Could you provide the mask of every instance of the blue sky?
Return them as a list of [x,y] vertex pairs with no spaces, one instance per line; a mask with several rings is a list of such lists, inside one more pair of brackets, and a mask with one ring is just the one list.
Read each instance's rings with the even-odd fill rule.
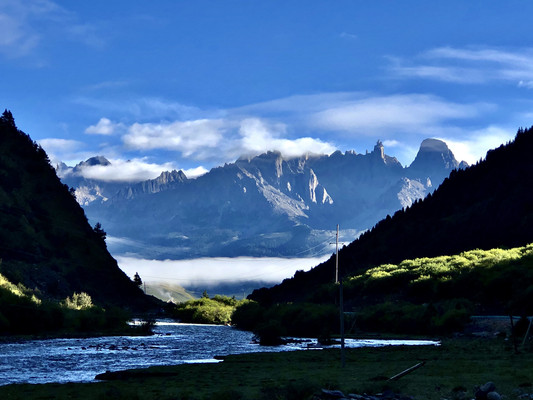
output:
[[352,0],[302,1],[205,0],[99,1],[0,0],[0,107],[12,110],[18,126],[44,147],[54,162],[60,160],[70,165],[95,155],[104,155],[113,162],[113,168],[88,170],[86,176],[127,180],[155,178],[162,170],[183,169],[191,176],[239,157],[276,149],[290,157],[304,152],[329,153],[337,149],[363,153],[381,139],[387,154],[397,157],[405,166],[412,162],[422,140],[432,136],[446,140],[458,159],[473,162],[482,158],[487,150],[511,139],[518,128],[533,125],[533,37],[528,19],[533,13],[533,1],[362,1]]

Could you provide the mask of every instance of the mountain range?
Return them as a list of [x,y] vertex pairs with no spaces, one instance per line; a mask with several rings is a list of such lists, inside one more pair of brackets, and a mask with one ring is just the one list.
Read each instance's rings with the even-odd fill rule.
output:
[[113,254],[132,254],[144,258],[167,259],[192,258],[210,256],[264,256],[303,257],[329,253],[335,225],[341,225],[341,240],[352,241],[363,231],[373,226],[376,222],[399,209],[408,207],[434,190],[452,170],[467,167],[465,162],[459,163],[444,142],[436,139],[426,139],[422,143],[415,159],[409,167],[403,167],[396,158],[386,155],[382,144],[379,140],[371,152],[361,154],[351,151],[322,155],[308,154],[300,157],[286,158],[278,152],[270,152],[252,157],[242,157],[233,163],[218,167],[195,179],[188,179],[182,171],[163,172],[157,179],[134,183],[108,182],[83,178],[84,169],[108,165],[109,161],[103,157],[94,157],[71,168],[61,163],[56,169],[63,182],[74,189],[78,202],[83,205],[90,220],[100,222],[112,238],[107,242]]

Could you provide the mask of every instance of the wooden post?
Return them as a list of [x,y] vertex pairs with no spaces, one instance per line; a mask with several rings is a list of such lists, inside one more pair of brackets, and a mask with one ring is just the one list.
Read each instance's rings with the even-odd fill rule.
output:
[[529,318],[529,323],[528,328],[525,335],[522,344],[522,348],[525,345],[526,341],[529,336],[531,328],[533,322],[533,318]]
[[389,381],[393,380],[397,380],[406,375],[417,369],[425,364],[425,362],[421,362],[409,368],[390,378]]
[[514,323],[512,314],[510,314],[509,317],[510,317],[511,327],[511,336],[515,353],[518,353],[518,348],[517,348],[515,331],[514,327]]
[[338,256],[338,248],[339,230],[339,226],[337,223],[336,232],[336,270],[335,279],[335,283],[339,283],[339,275]]
[[345,347],[344,326],[344,320],[343,299],[343,283],[342,278],[341,276],[339,283],[339,288],[340,294],[339,292],[340,300],[340,322],[341,344],[341,367],[344,368],[345,366]]

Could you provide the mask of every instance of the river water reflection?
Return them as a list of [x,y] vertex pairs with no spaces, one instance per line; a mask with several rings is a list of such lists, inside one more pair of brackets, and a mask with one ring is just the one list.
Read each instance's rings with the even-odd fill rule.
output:
[[[172,365],[196,362],[217,362],[214,357],[232,354],[260,352],[274,352],[304,349],[308,347],[310,342],[270,347],[260,346],[253,342],[253,337],[251,333],[224,326],[179,324],[168,322],[158,322],[155,328],[155,335],[146,337],[104,337],[77,339],[58,339],[27,341],[18,343],[0,343],[0,385],[15,383],[82,382],[93,381],[95,376],[108,370],[113,371],[157,365]],[[434,345],[438,342],[426,341],[347,340],[346,347],[399,345],[403,344],[418,345]]]

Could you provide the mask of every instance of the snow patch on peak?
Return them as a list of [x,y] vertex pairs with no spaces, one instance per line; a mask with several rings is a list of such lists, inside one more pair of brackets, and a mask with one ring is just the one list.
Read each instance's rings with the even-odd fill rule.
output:
[[103,202],[109,200],[102,193],[101,189],[97,185],[91,188],[87,186],[81,186],[75,189],[75,197],[77,201],[80,205],[86,206],[95,201],[99,199]]
[[[427,187],[422,183],[418,180],[411,179],[407,178],[402,178],[402,189],[398,192],[397,197],[401,204],[403,208],[410,207],[417,199],[421,199],[425,197],[427,193]],[[432,183],[429,181],[430,185]]]
[[316,198],[316,189],[318,185],[318,180],[313,170],[311,169],[310,168],[309,188],[309,195],[310,199],[313,203],[317,203]]

